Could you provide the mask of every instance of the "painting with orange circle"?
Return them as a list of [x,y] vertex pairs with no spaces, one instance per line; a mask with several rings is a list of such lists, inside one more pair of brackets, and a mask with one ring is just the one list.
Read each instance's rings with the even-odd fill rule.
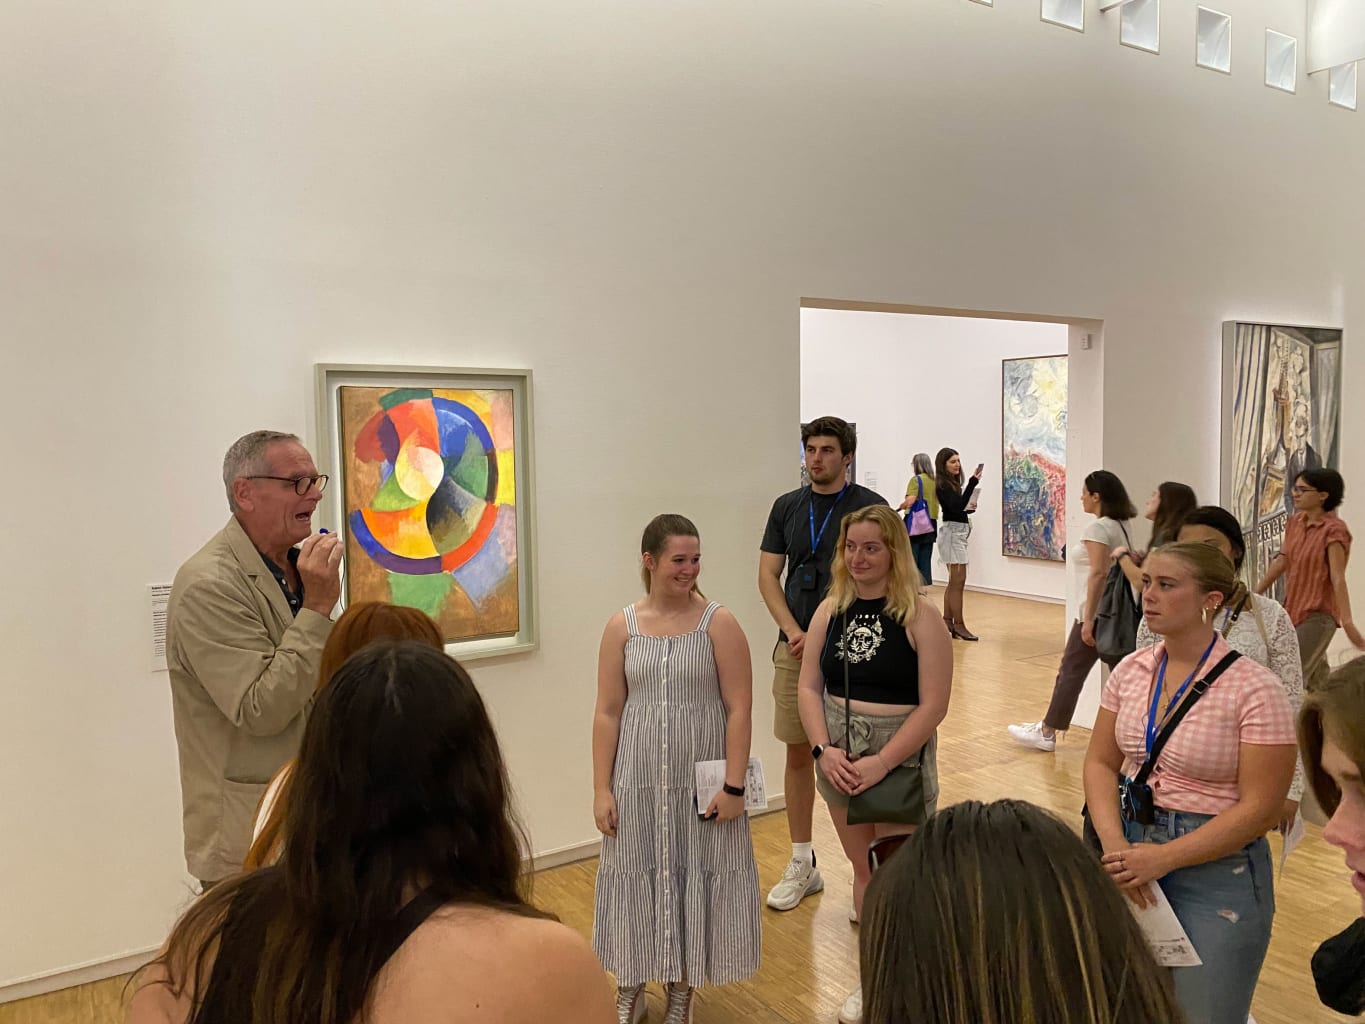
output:
[[437,620],[448,642],[515,635],[520,627],[515,471],[516,445],[513,390],[343,386],[338,389],[347,545],[347,600],[377,600],[418,608]]

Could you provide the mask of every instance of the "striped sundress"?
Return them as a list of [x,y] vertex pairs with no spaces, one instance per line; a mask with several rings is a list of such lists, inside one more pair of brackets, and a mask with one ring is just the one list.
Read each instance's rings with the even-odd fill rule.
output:
[[724,824],[699,819],[694,803],[696,761],[725,758],[726,715],[708,626],[719,604],[711,602],[696,629],[680,636],[657,637],[640,634],[633,605],[624,610],[628,630],[624,663],[628,693],[622,715],[612,785],[618,812],[617,837],[604,836],[596,885],[593,943],[599,959],[623,987],[651,981],[686,981],[693,986],[728,984],[751,977],[759,968],[761,945],[758,878],[746,814]]

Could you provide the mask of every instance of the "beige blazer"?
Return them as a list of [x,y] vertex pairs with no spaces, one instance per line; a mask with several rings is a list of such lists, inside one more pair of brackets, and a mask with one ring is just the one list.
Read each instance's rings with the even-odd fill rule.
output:
[[167,659],[180,764],[186,863],[191,876],[213,882],[238,872],[250,844],[257,807],[273,774],[298,752],[306,710],[316,689],[321,653],[333,623],[328,618],[304,607],[295,619],[273,575],[235,517],[177,572],[168,607]]

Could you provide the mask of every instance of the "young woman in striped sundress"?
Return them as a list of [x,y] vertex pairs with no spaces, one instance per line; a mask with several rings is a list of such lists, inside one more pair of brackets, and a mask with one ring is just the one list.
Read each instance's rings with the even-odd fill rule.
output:
[[[645,1016],[644,983],[653,980],[667,985],[666,1024],[690,1024],[694,987],[743,981],[758,970],[761,944],[758,880],[743,797],[751,739],[751,662],[746,638],[732,613],[705,599],[695,584],[700,570],[700,543],[695,526],[683,516],[661,515],[646,527],[641,544],[645,598],[615,614],[605,628],[599,655],[598,694],[593,728],[594,816],[603,839],[595,897],[594,947],[604,966],[617,976],[619,1024],[634,1024]],[[695,801],[695,763],[704,760],[725,760],[725,788],[699,810]]]

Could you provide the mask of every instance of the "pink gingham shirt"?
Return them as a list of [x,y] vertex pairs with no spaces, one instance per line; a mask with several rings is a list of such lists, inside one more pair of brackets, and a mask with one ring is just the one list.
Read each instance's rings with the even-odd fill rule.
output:
[[[1158,808],[1215,815],[1233,806],[1239,799],[1238,780],[1239,744],[1294,745],[1296,740],[1293,716],[1281,681],[1264,667],[1244,655],[1223,672],[1175,728],[1148,780]],[[1127,657],[1113,670],[1103,688],[1100,705],[1116,714],[1115,736],[1125,759],[1123,773],[1133,777],[1146,757],[1145,735],[1152,690],[1166,645],[1160,642]],[[1220,634],[1197,677],[1202,678],[1231,650]],[[1167,676],[1163,687],[1172,694],[1184,680]]]

